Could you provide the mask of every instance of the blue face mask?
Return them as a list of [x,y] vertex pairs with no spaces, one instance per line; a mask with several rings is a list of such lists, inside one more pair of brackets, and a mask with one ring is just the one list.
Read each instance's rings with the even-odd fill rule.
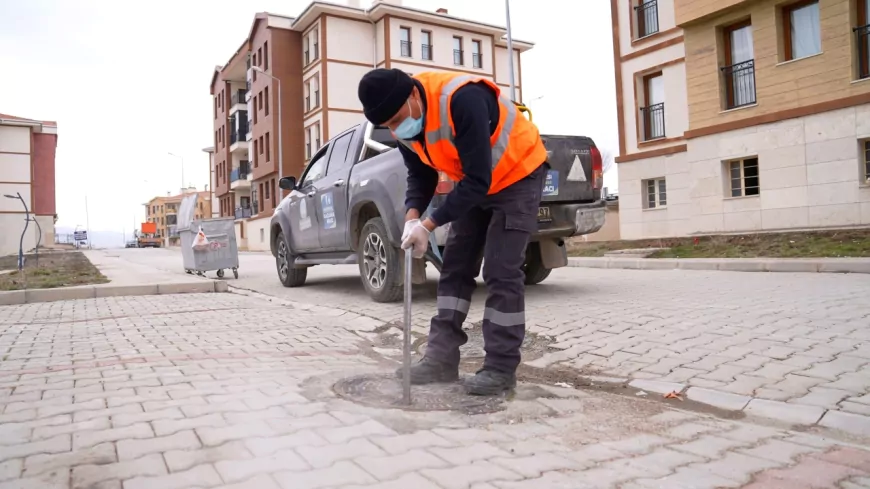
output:
[[[400,139],[407,140],[411,139],[418,135],[422,130],[423,126],[422,107],[420,107],[421,111],[421,117],[415,119],[410,115],[402,121],[393,132],[396,137]],[[410,103],[408,100],[409,114],[410,114]]]

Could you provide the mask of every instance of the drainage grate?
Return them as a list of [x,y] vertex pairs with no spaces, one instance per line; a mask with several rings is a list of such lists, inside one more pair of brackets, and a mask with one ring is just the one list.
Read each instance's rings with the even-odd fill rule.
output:
[[344,379],[333,385],[333,390],[340,396],[351,401],[371,407],[392,408],[416,411],[457,411],[466,414],[481,414],[498,412],[504,409],[505,396],[482,397],[467,395],[460,382],[445,384],[432,384],[420,386],[412,386],[412,404],[408,406],[402,404],[402,385],[393,373],[385,374],[361,375]]

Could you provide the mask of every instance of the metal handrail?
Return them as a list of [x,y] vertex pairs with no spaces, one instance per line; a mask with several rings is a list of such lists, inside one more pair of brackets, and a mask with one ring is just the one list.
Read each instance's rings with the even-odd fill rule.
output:
[[754,66],[754,59],[744,61],[720,68],[720,70],[724,76],[727,93],[726,101],[728,109],[736,108],[754,104],[756,103],[755,71]]

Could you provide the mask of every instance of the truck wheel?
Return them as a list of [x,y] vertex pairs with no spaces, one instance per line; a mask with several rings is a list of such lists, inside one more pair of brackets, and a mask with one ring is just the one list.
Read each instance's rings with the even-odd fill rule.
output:
[[527,250],[527,255],[526,262],[523,267],[525,275],[524,283],[527,285],[535,285],[544,281],[550,274],[552,270],[543,266],[538,243],[530,243]]
[[380,216],[369,220],[362,229],[359,242],[358,257],[360,276],[367,293],[376,302],[395,302],[401,299],[403,292],[399,255],[399,251],[390,244],[385,225]]
[[276,257],[276,266],[278,273],[279,279],[284,287],[298,287],[304,285],[307,277],[307,268],[293,268],[293,258],[287,245],[283,234],[279,234],[276,240],[276,246],[277,250]]

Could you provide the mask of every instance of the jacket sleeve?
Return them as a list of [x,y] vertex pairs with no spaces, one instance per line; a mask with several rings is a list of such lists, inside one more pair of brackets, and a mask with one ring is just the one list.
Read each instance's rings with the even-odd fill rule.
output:
[[470,209],[482,203],[486,197],[491,184],[492,172],[492,159],[490,137],[492,133],[492,127],[498,124],[498,103],[495,93],[484,84],[467,84],[457,90],[451,100],[451,111],[455,132],[454,144],[458,152],[464,176],[447,196],[443,205],[433,213],[432,218],[438,225],[444,225],[459,218]]
[[426,211],[433,196],[438,183],[438,174],[435,169],[425,164],[416,153],[403,145],[399,144],[398,148],[403,157],[405,165],[407,169],[407,185],[405,203],[406,212],[411,209],[416,209],[421,215]]

